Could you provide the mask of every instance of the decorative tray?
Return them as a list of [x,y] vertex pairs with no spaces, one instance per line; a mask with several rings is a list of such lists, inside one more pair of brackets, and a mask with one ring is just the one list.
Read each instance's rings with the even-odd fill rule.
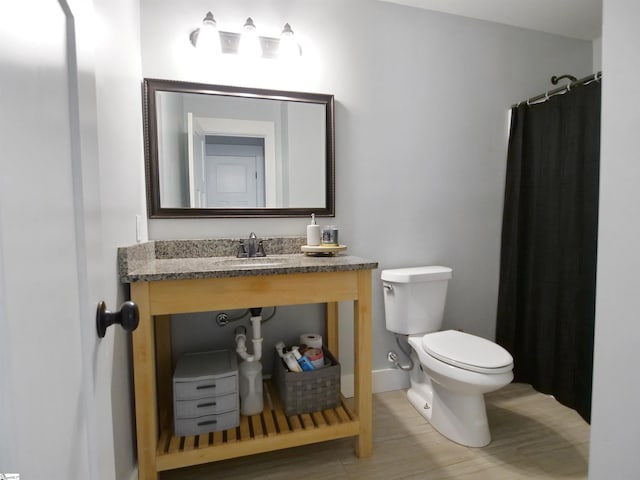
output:
[[345,245],[322,245],[316,246],[302,245],[301,249],[305,254],[313,256],[328,255],[332,255],[338,252],[346,250],[347,246]]

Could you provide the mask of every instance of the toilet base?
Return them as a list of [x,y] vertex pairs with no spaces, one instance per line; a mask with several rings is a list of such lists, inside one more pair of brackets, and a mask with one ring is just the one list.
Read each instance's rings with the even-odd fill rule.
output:
[[427,392],[425,386],[426,385],[420,385],[421,388],[412,387],[407,392],[407,397],[412,406],[429,422],[431,423],[432,411],[432,392]]
[[469,395],[452,392],[445,389],[437,383],[428,378],[417,362],[418,372],[412,372],[411,379],[411,386],[407,393],[408,400],[419,413],[440,433],[451,440],[462,445],[470,447],[483,447],[490,443],[491,437],[486,412],[486,407],[483,394],[475,395]]

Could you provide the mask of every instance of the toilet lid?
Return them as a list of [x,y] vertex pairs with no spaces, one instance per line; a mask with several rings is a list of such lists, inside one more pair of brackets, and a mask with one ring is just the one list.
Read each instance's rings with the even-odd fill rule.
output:
[[425,351],[435,358],[448,364],[468,370],[484,373],[502,373],[510,371],[513,366],[513,358],[504,348],[486,339],[455,330],[448,330],[425,335],[422,340],[422,345]]

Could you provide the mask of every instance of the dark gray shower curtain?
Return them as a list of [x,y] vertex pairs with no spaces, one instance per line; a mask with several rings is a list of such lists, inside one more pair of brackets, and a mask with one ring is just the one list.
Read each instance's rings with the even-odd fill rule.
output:
[[575,87],[565,94],[552,97],[543,103],[528,105],[524,103],[512,109],[511,129],[509,141],[503,221],[496,340],[514,356],[514,381],[531,384],[538,391],[554,395],[558,401],[576,410],[586,421],[590,421],[595,301],[600,135],[600,81]]

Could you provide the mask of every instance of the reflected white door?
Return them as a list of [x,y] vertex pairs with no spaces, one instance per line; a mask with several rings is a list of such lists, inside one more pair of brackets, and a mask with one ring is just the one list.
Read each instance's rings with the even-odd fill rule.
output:
[[205,153],[205,136],[192,113],[188,111],[187,115],[188,145],[188,164],[189,186],[189,206],[193,208],[206,208],[206,189],[204,161]]
[[86,94],[87,71],[78,74],[75,41],[74,7],[88,3],[78,0],[70,7],[62,0],[19,0],[4,10],[0,32],[0,149],[0,393],[0,470],[21,474],[21,478],[64,480],[115,479],[113,436],[110,390],[112,359],[100,344],[95,331],[95,310],[104,277],[100,234],[100,216],[95,135],[84,135],[95,124],[95,97]]
[[213,208],[248,208],[265,207],[265,186],[264,147],[256,145],[228,144],[209,144],[207,148],[204,162],[205,189],[207,202],[206,207]]
[[207,201],[207,207],[212,208],[234,207],[245,208],[254,208],[258,206],[257,190],[257,157],[217,156],[206,156],[205,165]]

